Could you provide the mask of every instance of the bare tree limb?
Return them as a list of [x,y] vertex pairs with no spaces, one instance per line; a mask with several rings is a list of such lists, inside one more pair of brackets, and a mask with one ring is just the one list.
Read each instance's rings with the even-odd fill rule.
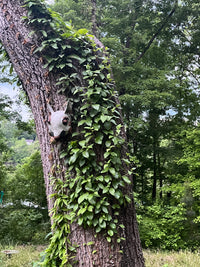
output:
[[177,7],[177,0],[176,3],[173,9],[172,10],[165,19],[162,24],[157,31],[152,37],[145,48],[144,49],[143,51],[138,57],[135,61],[134,63],[136,63],[143,57],[150,47],[154,41],[163,29],[164,29],[168,22],[170,18],[171,18],[175,11]]

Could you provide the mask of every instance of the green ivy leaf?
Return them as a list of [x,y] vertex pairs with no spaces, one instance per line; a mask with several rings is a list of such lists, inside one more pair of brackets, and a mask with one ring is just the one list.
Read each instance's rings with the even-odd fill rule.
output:
[[83,151],[82,155],[86,158],[89,158],[90,156],[89,152],[86,150],[87,151]]
[[110,152],[106,152],[105,151],[104,156],[105,159],[111,155],[111,153]]
[[81,216],[78,220],[78,225],[82,225],[83,223],[83,218]]
[[106,237],[108,243],[109,242],[110,244],[111,240],[111,237]]
[[89,86],[92,87],[94,84],[94,80],[90,80],[89,82]]
[[[106,223],[103,219],[100,223],[99,221],[99,226],[104,229],[106,228]],[[101,219],[101,218],[100,217],[100,219]]]
[[71,68],[73,67],[72,63],[65,63],[65,65]]
[[107,183],[111,181],[113,179],[108,175],[107,174],[104,178],[105,182]]
[[92,126],[92,119],[91,118],[87,118],[85,123],[89,126]]
[[110,194],[114,196],[115,196],[115,189],[114,188],[110,188],[109,191]]
[[112,123],[108,121],[104,123],[104,126],[106,130],[110,130],[112,127]]
[[109,171],[114,177],[116,175],[116,171],[112,166],[110,169],[109,167]]
[[65,67],[66,67],[66,63],[62,63],[60,64],[59,64],[55,67],[62,69]]
[[93,128],[95,131],[99,131],[101,126],[99,125],[101,124],[93,124]]
[[86,145],[86,140],[81,140],[80,142],[79,140],[79,144],[81,147],[85,147]]
[[127,184],[131,184],[131,182],[130,178],[124,175],[122,177],[125,183],[126,182]]
[[98,220],[99,219],[95,218],[93,220],[93,225],[95,228],[98,224]]
[[52,63],[49,67],[49,71],[52,71],[54,69],[55,65],[53,64]]
[[131,202],[131,201],[130,197],[126,195],[125,194],[125,198],[128,204],[129,203]]
[[119,191],[115,191],[114,195],[116,199],[120,199],[121,195],[121,192]]
[[105,75],[104,74],[100,72],[99,75],[102,81],[103,80],[105,79]]
[[109,236],[113,236],[114,234],[115,233],[111,230],[108,230],[108,234]]
[[95,110],[99,111],[100,109],[100,105],[98,104],[93,104],[92,106]]
[[114,223],[110,223],[109,227],[110,226],[114,231],[116,228],[116,224]]
[[105,186],[102,193],[105,194],[109,191],[109,187],[107,186],[106,188]]
[[89,113],[91,117],[95,117],[97,115],[98,111],[99,110],[91,109],[89,112]]
[[98,227],[97,226],[95,230],[96,232],[97,233],[98,233],[103,229],[99,226]]
[[81,59],[78,55],[74,54],[73,55],[69,55],[68,58],[77,59],[75,60],[82,61],[82,57]]
[[82,203],[85,199],[89,199],[88,198],[89,193],[86,193],[82,195],[78,198],[78,204]]
[[100,144],[102,144],[104,136],[103,133],[98,133],[97,137],[95,139],[95,143]]
[[83,28],[84,29],[80,29],[76,32],[79,33],[81,35],[86,35],[88,32],[88,30]]
[[96,180],[102,182],[104,181],[104,177],[102,175],[97,177],[96,176]]
[[103,206],[102,209],[103,212],[107,214],[109,213],[107,207]]
[[91,204],[88,208],[89,213],[90,212],[93,212],[94,206],[91,206]]
[[81,160],[80,158],[79,165],[80,167],[84,166],[85,162],[85,159],[83,157]]
[[110,147],[111,145],[111,141],[106,141],[105,143],[106,147]]
[[103,123],[106,121],[110,121],[111,117],[106,115],[102,114],[100,118],[100,119],[102,122]]
[[58,47],[57,43],[52,43],[50,44],[52,48],[57,49],[58,49]]
[[77,159],[78,157],[78,153],[74,153],[69,159],[69,164],[73,164]]

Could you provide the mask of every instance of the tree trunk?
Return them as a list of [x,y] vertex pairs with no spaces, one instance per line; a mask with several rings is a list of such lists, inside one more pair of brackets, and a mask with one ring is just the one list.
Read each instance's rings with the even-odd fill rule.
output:
[[92,22],[92,31],[93,35],[97,36],[97,18],[96,20],[97,13],[96,15],[97,11],[96,0],[92,0],[91,4],[92,6],[92,20],[91,18]]
[[152,195],[152,200],[156,200],[157,186],[157,160],[156,155],[157,157],[156,150],[156,141],[154,136],[153,139],[154,137],[153,144],[153,180]]
[[[66,99],[66,95],[58,93],[58,87],[56,83],[60,74],[51,72],[46,68],[44,68],[44,60],[43,55],[38,56],[34,51],[40,44],[41,35],[38,34],[39,29],[35,29],[22,19],[23,16],[27,16],[27,11],[22,0],[0,0],[0,39],[9,56],[10,60],[13,65],[16,72],[28,97],[35,122],[37,135],[39,140],[41,151],[41,155],[43,166],[47,197],[49,211],[53,206],[53,200],[49,200],[49,196],[53,191],[50,181],[50,177],[52,173],[53,166],[59,166],[59,172],[54,171],[53,175],[64,180],[66,168],[64,161],[59,156],[59,147],[50,143],[50,138],[48,132],[48,115],[47,104],[49,101],[55,110],[62,109]],[[131,203],[122,209],[118,216],[119,220],[125,227],[120,235],[125,238],[119,245],[115,237],[110,244],[103,234],[96,234],[92,227],[85,229],[74,222],[71,226],[71,230],[70,239],[72,243],[78,244],[76,255],[77,263],[72,266],[115,266],[135,266],[137,267],[144,266],[144,261],[142,253],[133,199],[131,199]],[[125,189],[131,194],[131,184]],[[89,246],[87,243],[93,241],[95,245]],[[126,149],[125,146],[122,150],[125,156]],[[30,34],[34,30],[35,34]],[[127,168],[125,164],[123,168]],[[124,252],[121,255],[120,251]],[[117,98],[114,99],[118,102]]]
[[164,198],[163,197],[163,193],[162,191],[163,187],[162,189],[163,185],[163,177],[161,169],[161,162],[160,157],[160,153],[158,150],[158,172],[160,184],[160,199]]

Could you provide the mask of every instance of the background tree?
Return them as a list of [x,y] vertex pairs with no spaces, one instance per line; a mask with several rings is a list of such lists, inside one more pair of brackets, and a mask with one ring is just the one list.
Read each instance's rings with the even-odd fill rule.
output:
[[[1,1],[0,18],[0,38],[20,79],[29,99],[35,121],[37,134],[40,143],[47,196],[52,192],[49,177],[53,175],[54,191],[53,226],[54,234],[51,244],[47,252],[47,264],[65,265],[71,259],[71,254],[66,254],[66,243],[71,251],[75,250],[70,244],[75,242],[79,244],[75,257],[78,265],[82,264],[91,266],[95,264],[101,266],[144,266],[139,238],[129,177],[128,168],[129,161],[126,156],[126,150],[122,140],[124,133],[120,114],[117,108],[118,102],[113,90],[112,82],[110,78],[108,61],[101,53],[95,50],[95,46],[88,37],[85,30],[74,32],[72,28],[64,24],[60,18],[54,13],[48,13],[45,7],[38,1],[27,1],[24,7],[24,1],[9,1],[5,4]],[[48,119],[47,105],[49,101],[55,109],[62,109],[67,95],[73,104],[73,141],[69,135],[65,142],[67,147],[63,155],[64,159],[59,158],[60,150],[55,145],[52,153],[49,139],[47,123]],[[81,128],[83,132],[75,132],[76,126]],[[72,224],[70,234],[68,224],[69,220]],[[49,209],[53,202],[48,201]],[[66,162],[69,168],[66,173]],[[69,191],[66,196],[66,185]],[[124,251],[120,255],[120,247]],[[76,219],[78,215],[78,226]]]
[[[5,160],[6,162],[5,154],[8,153],[9,149],[9,148],[6,143],[6,139],[2,131],[2,124],[0,124],[0,168],[0,190],[3,191],[4,191],[5,182],[6,178],[6,167],[4,166]],[[6,108],[10,107],[11,103],[11,99],[7,97],[0,94],[0,123],[3,119],[8,118],[9,118],[9,114],[6,110]]]
[[[41,159],[39,151],[35,151],[29,158],[24,155],[23,164],[18,164],[16,168],[9,163],[9,171],[5,169],[6,178],[4,181],[4,197],[3,204],[0,210],[1,218],[1,227],[0,231],[1,235],[1,242],[6,244],[10,242],[27,243],[41,244],[45,242],[45,237],[50,230],[45,189],[42,168]],[[6,167],[8,163],[6,162]]]

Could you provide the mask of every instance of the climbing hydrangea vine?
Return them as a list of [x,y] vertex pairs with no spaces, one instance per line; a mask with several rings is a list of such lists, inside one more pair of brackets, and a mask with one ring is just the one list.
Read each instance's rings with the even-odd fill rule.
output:
[[38,29],[38,34],[42,44],[34,52],[44,56],[46,63],[44,67],[50,71],[58,74],[59,78],[57,83],[60,93],[64,94],[73,103],[74,109],[73,119],[77,124],[78,131],[72,133],[72,138],[68,143],[67,148],[60,155],[65,161],[67,168],[65,180],[52,178],[52,183],[55,192],[52,196],[54,200],[54,206],[51,212],[53,221],[52,230],[53,234],[43,266],[72,266],[70,263],[75,255],[76,247],[72,245],[68,237],[71,223],[76,222],[84,228],[91,227],[95,229],[96,234],[101,233],[105,235],[109,243],[116,237],[118,242],[122,241],[118,233],[119,227],[123,228],[118,219],[120,208],[130,202],[130,197],[122,192],[125,185],[130,183],[129,174],[122,174],[123,163],[130,164],[129,160],[121,158],[120,149],[124,142],[120,135],[122,126],[118,122],[120,117],[119,108],[116,104],[113,82],[110,76],[110,66],[105,52],[96,47],[92,36],[88,35],[87,30],[83,29],[75,31],[72,26],[64,23],[58,14],[47,9],[41,1],[35,0],[29,0],[24,3],[28,10],[28,16],[23,18],[28,23]]

